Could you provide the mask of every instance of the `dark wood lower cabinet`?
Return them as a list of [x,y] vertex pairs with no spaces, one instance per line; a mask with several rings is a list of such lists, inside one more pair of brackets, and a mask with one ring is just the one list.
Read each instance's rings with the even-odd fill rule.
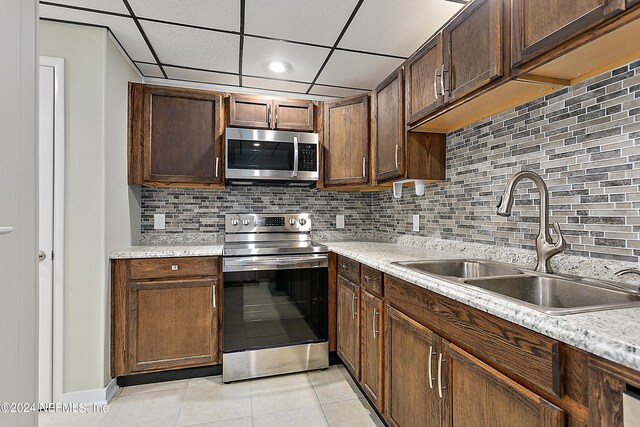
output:
[[385,333],[384,337],[385,353],[385,413],[387,421],[393,427],[438,426],[442,425],[443,415],[443,400],[438,396],[433,375],[435,351],[437,347],[437,336],[427,328],[387,305],[385,309]]
[[369,293],[361,289],[361,343],[362,347],[361,354],[361,383],[365,393],[373,403],[379,411],[383,411],[383,301]]
[[480,426],[503,427],[530,427],[534,426],[555,427],[565,426],[564,411],[502,374],[456,346],[446,343],[443,347],[443,352],[438,354],[438,362],[447,364],[446,369],[438,363],[436,385],[438,389],[448,400],[450,419],[445,425],[456,427],[475,427]]
[[355,378],[359,380],[360,374],[360,330],[359,326],[360,310],[360,291],[359,286],[341,276],[338,276],[337,285],[337,352],[345,365]]

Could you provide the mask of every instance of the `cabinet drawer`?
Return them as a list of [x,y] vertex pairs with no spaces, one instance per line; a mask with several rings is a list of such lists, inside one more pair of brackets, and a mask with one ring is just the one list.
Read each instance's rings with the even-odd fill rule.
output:
[[132,279],[171,278],[177,277],[200,276],[214,276],[218,275],[218,263],[216,257],[187,257],[183,258],[166,258],[144,259],[133,259],[130,263],[130,273]]
[[358,262],[342,256],[338,256],[338,264],[337,266],[338,274],[349,280],[354,283],[359,284],[360,282],[360,265]]
[[369,292],[382,296],[383,294],[382,273],[375,269],[365,265],[362,265],[361,270],[361,285]]

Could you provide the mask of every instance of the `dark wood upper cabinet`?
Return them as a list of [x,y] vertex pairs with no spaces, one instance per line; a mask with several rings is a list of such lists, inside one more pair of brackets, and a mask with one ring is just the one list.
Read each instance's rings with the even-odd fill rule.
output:
[[441,77],[443,61],[442,33],[438,33],[407,60],[405,64],[405,112],[407,125],[412,125],[425,117],[443,105],[443,99],[441,85]]
[[370,181],[369,136],[370,118],[368,94],[324,102],[323,160],[323,183],[325,187],[351,185],[367,185]]
[[389,77],[372,92],[372,104],[373,108],[372,131],[373,150],[375,154],[375,180],[381,182],[402,177],[405,171],[405,157],[406,153],[405,144],[404,93],[403,68],[401,67]]
[[270,129],[272,121],[272,100],[268,98],[246,95],[236,95],[232,94],[229,98],[229,126],[254,128],[263,129]]
[[361,342],[362,346],[361,371],[361,381],[364,391],[379,411],[383,412],[383,336],[384,332],[383,327],[383,301],[367,292],[361,290]]
[[341,276],[338,276],[337,283],[337,352],[345,365],[357,379],[360,375],[360,330],[359,326],[360,322],[360,287]]
[[385,333],[384,337],[385,359],[385,375],[384,373],[386,419],[391,426],[398,427],[429,426],[443,426],[443,399],[439,398],[435,386],[435,356],[438,343],[436,335],[427,328],[416,322],[390,306],[385,305]]
[[511,62],[512,66],[524,63],[541,55],[556,46],[569,40],[592,27],[603,22],[611,16],[625,10],[625,0],[582,0],[578,1],[546,0],[531,1],[525,0],[512,0],[511,17],[512,34],[511,39]]
[[314,131],[314,106],[311,101],[301,100],[281,100],[273,100],[274,129],[296,131],[306,131],[310,132]]
[[444,51],[444,82],[445,102],[450,102],[462,97],[484,86],[493,80],[503,75],[503,0],[474,0],[464,9],[443,29]]
[[273,129],[293,131],[314,131],[314,105],[312,101],[304,100],[296,100],[276,99],[247,95],[238,95],[232,94],[229,98],[229,126],[263,129]]
[[221,186],[223,182],[223,137],[222,96],[217,93],[184,89],[136,84],[130,84],[129,137],[129,183],[155,186],[205,186],[210,187]]
[[448,366],[436,366],[436,386],[447,400],[446,405],[450,408],[448,412],[451,418],[446,425],[454,427],[473,427],[478,426],[529,427],[533,426],[556,427],[565,426],[565,415],[564,411],[454,345],[444,345],[437,362]]

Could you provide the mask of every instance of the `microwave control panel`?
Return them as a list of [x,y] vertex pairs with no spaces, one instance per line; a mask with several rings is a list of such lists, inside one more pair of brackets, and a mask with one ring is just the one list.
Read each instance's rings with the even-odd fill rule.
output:
[[315,144],[309,144],[299,143],[299,148],[298,171],[309,171],[314,172],[318,170],[318,146]]

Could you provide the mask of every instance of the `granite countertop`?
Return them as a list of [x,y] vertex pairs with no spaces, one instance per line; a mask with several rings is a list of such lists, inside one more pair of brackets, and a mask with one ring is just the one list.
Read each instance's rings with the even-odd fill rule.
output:
[[353,259],[388,274],[486,312],[604,358],[636,370],[640,370],[640,307],[556,316],[549,315],[468,287],[422,274],[391,263],[395,261],[403,261],[433,259],[449,259],[474,258],[469,254],[455,253],[386,243],[354,242],[329,242],[329,250]]
[[110,252],[110,259],[128,259],[151,258],[185,257],[200,256],[222,256],[223,244],[205,245],[199,245],[187,244],[177,245],[171,245],[135,246]]
[[[520,254],[516,249],[502,253],[494,247],[484,245],[424,242],[418,246],[409,246],[405,244],[355,241],[328,241],[329,250],[348,257],[393,276],[545,335],[604,358],[636,370],[640,370],[640,307],[557,316],[549,315],[469,287],[425,275],[392,263],[396,261],[435,259],[489,258],[527,268],[532,268],[532,254]],[[138,246],[112,252],[109,258],[117,259],[200,256],[221,256],[223,244],[211,245]],[[610,278],[617,265],[603,266],[583,258],[560,256],[554,258],[557,271],[574,275],[579,269],[584,275],[606,279]]]

